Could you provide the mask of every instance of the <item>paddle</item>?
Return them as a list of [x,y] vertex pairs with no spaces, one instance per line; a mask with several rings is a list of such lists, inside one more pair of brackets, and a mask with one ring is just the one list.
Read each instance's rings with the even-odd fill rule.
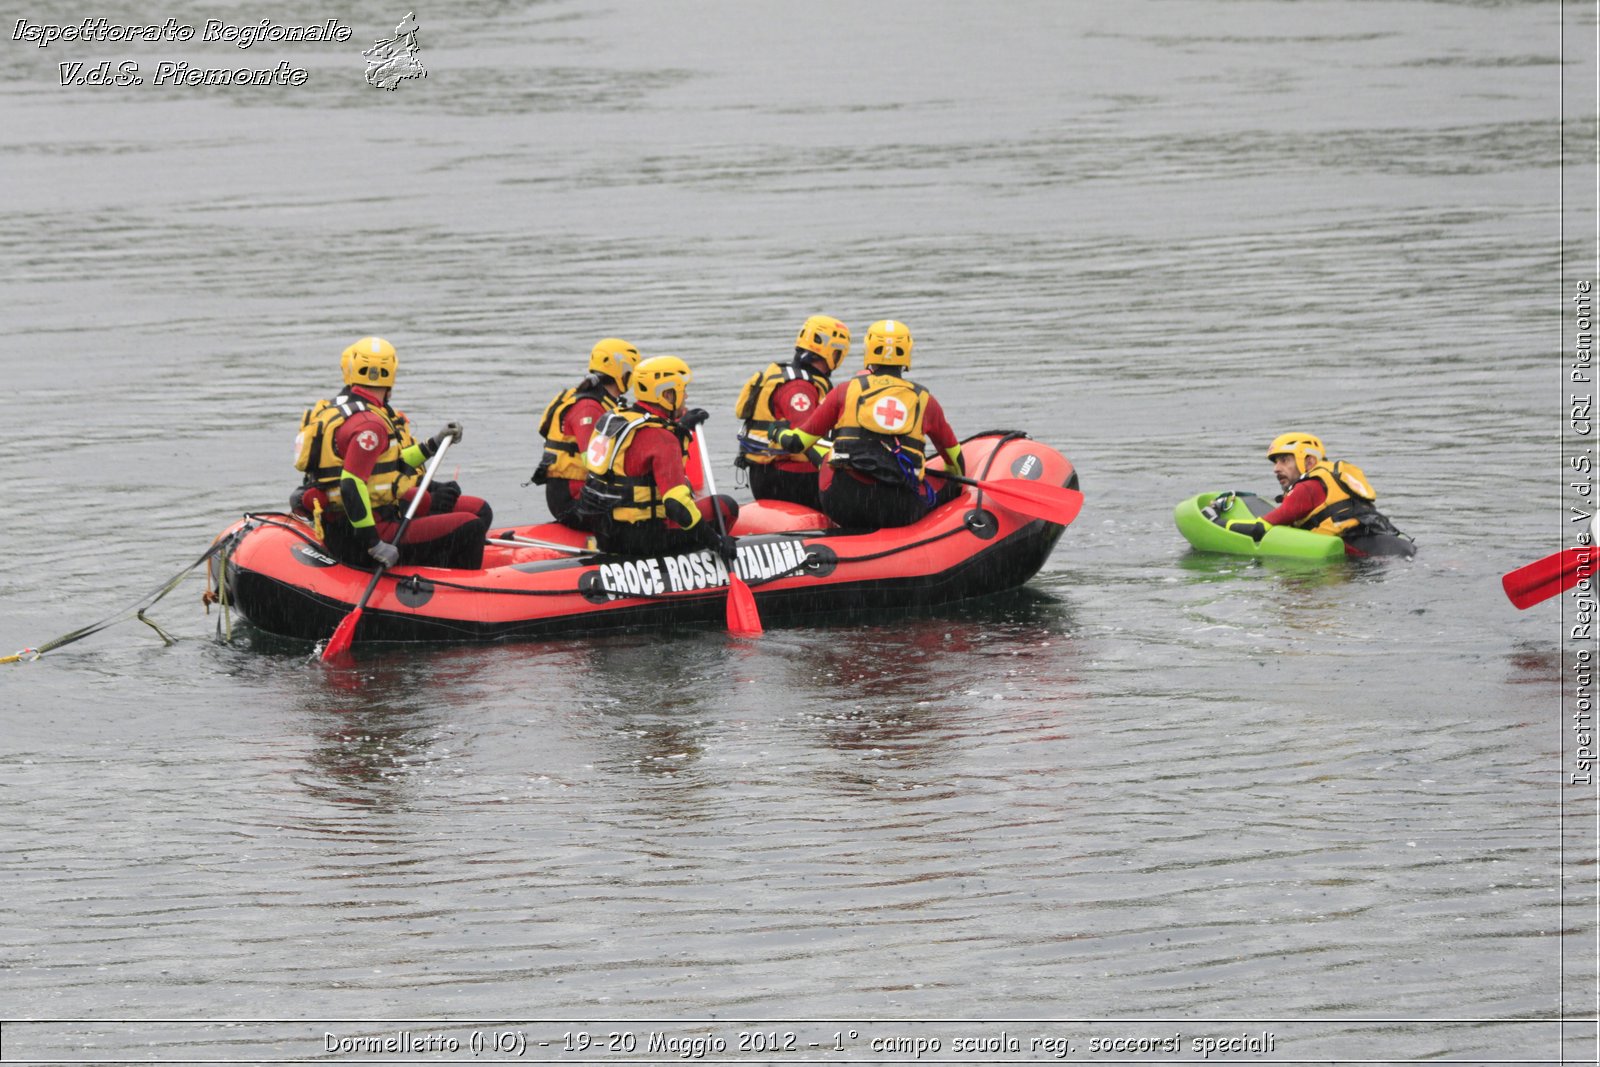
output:
[[1596,559],[1596,546],[1584,546],[1571,548],[1555,553],[1506,574],[1502,577],[1502,585],[1508,597],[1516,608],[1522,610],[1572,588],[1583,578],[1593,576]]
[[[344,657],[352,644],[354,635],[364,609],[381,577],[387,568],[380,564],[354,608],[339,624],[325,647],[321,658],[323,663],[331,663]],[[430,461],[394,536],[393,543],[398,547],[406,530],[427,490],[441,461],[453,439],[445,438]]]
[[941,478],[978,488],[991,496],[999,503],[1013,510],[1063,526],[1070,524],[1077,516],[1083,504],[1084,496],[1079,490],[1013,478],[980,480],[936,469],[929,469],[926,476]]
[[[734,560],[729,558],[726,562],[728,575],[727,628],[736,636],[758,637],[764,632],[753,594],[743,579],[736,573]],[[727,532],[722,510],[715,500],[716,492],[709,455],[701,431],[697,428],[693,436],[698,448],[705,489],[711,498],[718,530],[726,538]]]
[[486,544],[513,547],[536,547],[558,552],[575,555],[595,555],[597,549],[575,546],[512,535],[504,538],[486,538]]
[[[941,469],[929,468],[926,472],[926,477],[937,477],[982,489],[1002,504],[1014,510],[1063,526],[1070,524],[1077,516],[1083,504],[1083,494],[1078,490],[1014,478],[981,481]],[[815,447],[830,452],[834,443],[828,438],[820,438]]]

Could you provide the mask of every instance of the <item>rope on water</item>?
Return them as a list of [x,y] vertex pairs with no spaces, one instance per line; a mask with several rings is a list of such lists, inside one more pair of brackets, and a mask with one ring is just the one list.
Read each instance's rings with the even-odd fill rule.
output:
[[171,645],[175,641],[159,625],[146,616],[145,612],[176,588],[187,574],[207,561],[231,544],[232,538],[220,538],[204,554],[128,607],[97,622],[70,632],[34,648],[25,648],[12,655],[0,658],[0,664],[15,663],[23,660],[34,661],[49,652],[93,635],[131,616],[153,628],[166,644]]
[[227,576],[227,567],[232,550],[245,530],[241,530],[233,537],[227,538],[221,552],[217,555],[215,565],[215,592],[211,590],[213,573],[213,568],[209,563],[207,569],[208,587],[202,598],[208,613],[211,603],[220,604],[221,614],[218,623],[218,633],[224,643],[231,643],[232,637],[230,603]]

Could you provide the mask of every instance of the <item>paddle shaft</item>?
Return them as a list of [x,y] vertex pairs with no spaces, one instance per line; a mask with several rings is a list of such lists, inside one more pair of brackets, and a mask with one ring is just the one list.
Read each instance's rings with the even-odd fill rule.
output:
[[[446,452],[453,442],[454,438],[445,438],[425,468],[423,476],[398,526],[392,542],[398,548],[405,532],[416,513]],[[386,568],[381,565],[374,577],[374,586],[378,577]],[[371,593],[373,586],[369,586],[367,593]]]
[[[715,499],[717,495],[709,456],[704,444],[702,431],[698,427],[693,431],[702,470],[704,487],[711,502],[713,512],[719,533],[726,537],[727,531],[722,510]],[[729,570],[732,575],[732,562],[729,562]]]
[[[753,595],[747,585],[737,572],[735,558],[726,561],[728,576],[728,604],[727,617],[729,630],[737,635],[754,636],[763,633],[758,610]],[[725,542],[728,536],[722,509],[718,501],[710,459],[701,430],[696,428],[694,436],[698,451],[706,489],[719,532]]]
[[1001,503],[1012,508],[1061,525],[1067,525],[1075,519],[1083,503],[1083,494],[1075,489],[1021,479],[981,480],[942,470],[930,469],[925,473],[928,478],[941,478],[977,488],[988,493]]
[[[387,566],[380,563],[357,603],[335,631],[324,651],[323,657],[325,661],[341,655],[353,640],[354,629]],[[423,477],[416,489],[411,501],[398,526],[392,543],[398,548],[405,532],[420,505],[446,452],[453,442],[453,438],[445,438],[425,468]]]
[[[1083,503],[1082,493],[1076,489],[1013,478],[985,481],[941,469],[928,468],[925,477],[937,477],[974,487],[987,492],[1005,502],[1009,501],[1012,508],[1061,525],[1067,525],[1075,519]],[[833,445],[831,438],[819,438],[814,447],[831,453]]]
[[597,550],[584,547],[574,546],[528,538],[513,535],[508,538],[487,538],[486,543],[495,545],[513,547],[534,547],[576,555],[593,555]]
[[925,472],[927,477],[936,477],[979,488],[986,488],[986,483],[978,479],[959,474],[942,469],[929,469]]

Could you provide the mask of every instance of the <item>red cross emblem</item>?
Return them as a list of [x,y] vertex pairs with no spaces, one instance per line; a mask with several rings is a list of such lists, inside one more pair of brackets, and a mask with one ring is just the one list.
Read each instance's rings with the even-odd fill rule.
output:
[[908,417],[908,411],[893,397],[887,397],[879,402],[873,409],[876,419],[885,430],[894,431],[905,425]]
[[586,451],[586,458],[592,469],[603,469],[605,462],[610,439],[597,434],[592,439],[590,445]]
[[798,412],[808,411],[812,406],[812,402],[811,398],[802,393],[794,396],[790,401],[789,406],[794,410]]

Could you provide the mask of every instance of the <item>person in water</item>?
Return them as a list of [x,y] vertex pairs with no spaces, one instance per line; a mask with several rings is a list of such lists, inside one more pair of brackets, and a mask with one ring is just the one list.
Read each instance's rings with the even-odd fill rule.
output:
[[605,414],[597,424],[584,454],[587,476],[577,507],[593,518],[597,545],[603,551],[631,556],[672,555],[708,546],[729,560],[733,555],[733,539],[721,533],[714,508],[721,508],[723,529],[731,529],[738,515],[738,504],[729,496],[695,499],[686,468],[690,438],[708,416],[706,410],[685,408],[692,371],[678,356],[664,355],[643,360],[633,373],[634,406]]
[[1277,497],[1277,506],[1256,521],[1229,521],[1227,529],[1248,535],[1259,542],[1272,525],[1284,525],[1343,538],[1348,555],[1363,556],[1369,554],[1361,545],[1362,538],[1391,537],[1409,540],[1373,505],[1377,494],[1360,468],[1346,461],[1329,461],[1320,437],[1295,430],[1279,435],[1269,445],[1266,453],[1283,493]]
[[591,349],[586,375],[579,383],[562,391],[547,404],[538,428],[545,441],[541,462],[533,474],[532,483],[545,485],[547,505],[554,520],[571,528],[592,531],[594,516],[580,514],[576,504],[588,472],[583,459],[596,425],[605,415],[626,407],[623,399],[641,357],[637,347],[619,338],[604,338]]
[[324,399],[304,413],[296,447],[296,467],[305,474],[290,503],[297,512],[313,517],[332,556],[351,566],[411,564],[470,569],[480,568],[493,510],[483,499],[463,495],[457,482],[433,480],[398,546],[392,542],[402,515],[417,490],[421,468],[446,440],[461,441],[462,425],[452,421],[436,436],[420,443],[413,438],[407,416],[388,405],[399,367],[395,348],[381,337],[365,337],[345,348],[340,359],[344,387],[333,399]]
[[806,420],[832,389],[831,377],[850,350],[850,334],[847,326],[836,318],[818,315],[806,319],[799,332],[791,360],[783,365],[774,361],[747,381],[735,405],[735,417],[744,420],[736,466],[748,470],[751,493],[757,499],[785,500],[820,510],[818,468],[825,456],[815,445],[797,456],[784,451],[775,445],[775,435]]
[[936,399],[926,388],[904,377],[911,365],[913,338],[904,322],[885,320],[869,325],[864,342],[864,370],[842,384],[834,386],[804,424],[778,433],[778,445],[791,455],[807,451],[831,433],[831,451],[818,479],[822,510],[840,527],[863,530],[910,525],[925,516],[931,508],[958,496],[961,486],[946,480],[936,489],[930,482],[938,473],[926,471],[926,446],[931,442],[945,458],[952,473],[964,473],[959,442]]

